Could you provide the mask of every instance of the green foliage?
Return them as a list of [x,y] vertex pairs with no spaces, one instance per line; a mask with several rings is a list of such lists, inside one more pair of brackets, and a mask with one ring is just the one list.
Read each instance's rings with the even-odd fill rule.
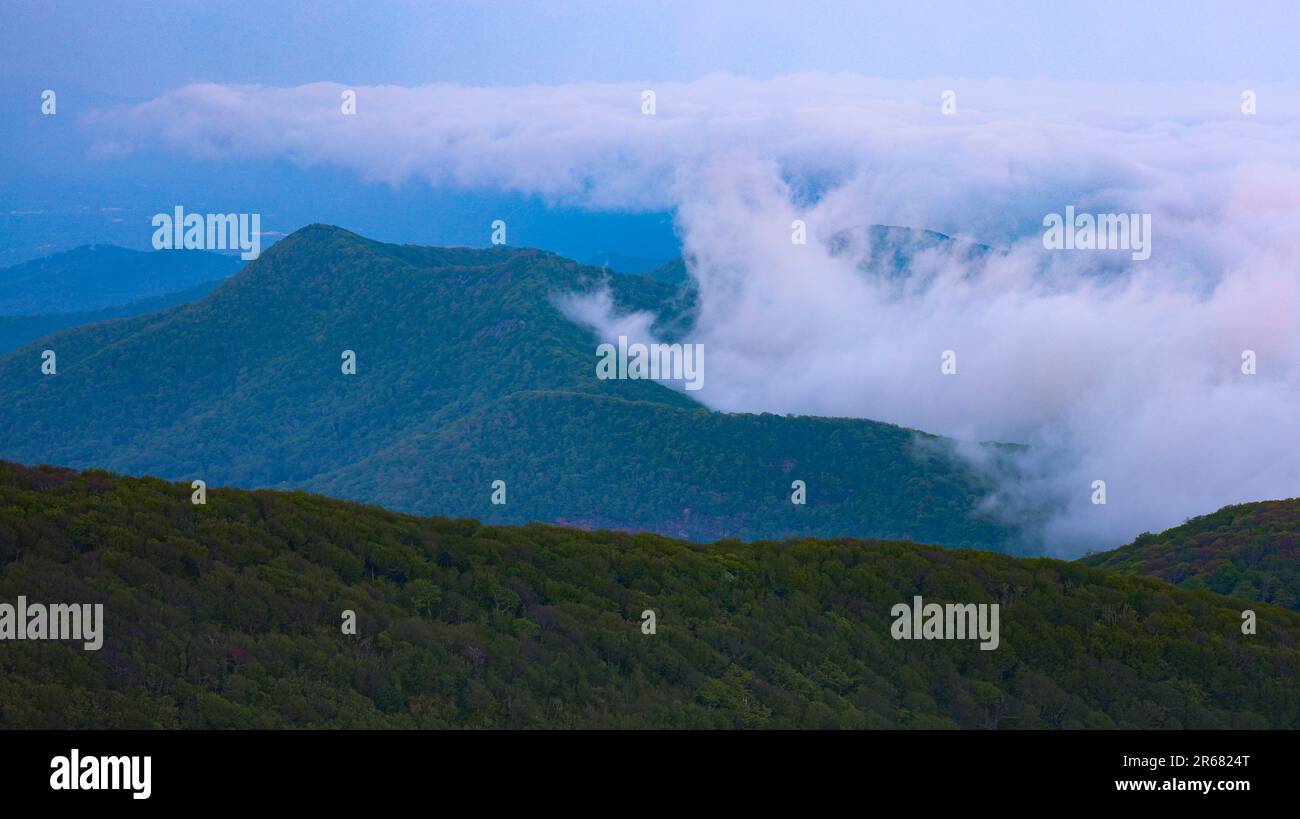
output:
[[[1015,550],[1018,533],[981,517],[978,510],[991,485],[950,453],[944,440],[895,426],[867,421],[708,412],[687,395],[648,380],[597,380],[594,337],[555,306],[561,296],[609,287],[621,309],[658,311],[667,336],[680,336],[695,308],[691,290],[649,278],[612,275],[537,250],[430,248],[375,243],[336,228],[313,225],[285,238],[204,300],[160,313],[80,328],[41,341],[57,352],[59,373],[42,376],[38,345],[18,348],[0,361],[0,457],[232,486],[304,489],[416,513],[467,516],[502,524],[538,521],[661,533],[694,539],[848,535],[907,539],[953,546]],[[491,505],[489,486],[496,478],[508,481],[508,505]],[[807,482],[808,505],[790,504],[791,481]],[[341,351],[357,352],[357,374],[340,374]]]
[[[420,518],[305,494],[210,488],[207,506],[192,506],[188,484],[0,463],[0,601],[103,602],[106,620],[104,646],[98,653],[57,642],[0,642],[0,728],[550,727],[1139,728],[1300,728],[1300,614],[1260,605],[1258,635],[1240,634],[1241,601],[1060,561],[854,539],[703,543],[536,525],[513,528],[442,518]],[[889,608],[917,594],[933,602],[998,602],[1001,606],[1001,648],[986,652],[970,641],[894,641]],[[657,634],[642,634],[640,614],[647,608],[657,613]],[[340,615],[355,610],[358,634],[342,635]]]
[[1189,589],[1202,589],[1263,602],[1300,611],[1300,498],[1233,505],[1155,535],[1146,532],[1125,547],[1084,557],[1083,563],[1123,573],[1154,576]]

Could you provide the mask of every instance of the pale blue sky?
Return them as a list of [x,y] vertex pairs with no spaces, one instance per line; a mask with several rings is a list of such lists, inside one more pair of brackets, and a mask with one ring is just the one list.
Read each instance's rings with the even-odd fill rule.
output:
[[[78,116],[108,104],[140,102],[193,82],[294,85],[325,80],[360,85],[448,82],[485,86],[542,83],[691,80],[718,71],[759,78],[800,71],[844,72],[898,79],[938,77],[1121,81],[1195,81],[1255,84],[1296,82],[1300,3],[1290,2],[925,2],[583,2],[210,2],[124,3],[0,1],[0,266],[93,240],[142,246],[141,218],[174,202],[257,201],[273,228],[290,230],[310,221],[330,221],[393,240],[470,243],[482,237],[481,223],[500,209],[500,198],[367,186],[344,174],[306,171],[285,163],[229,163],[222,167],[155,155],[109,162],[86,155],[90,139]],[[575,228],[576,213],[551,213],[539,203],[506,198],[519,224],[518,239],[580,257],[608,249],[644,256],[668,256],[676,250],[663,218],[610,216]],[[46,87],[59,91],[59,117],[39,117],[39,94]]]
[[196,2],[181,0],[160,4],[5,0],[0,40],[0,75],[6,83],[58,83],[96,95],[144,98],[191,81],[293,84],[324,80],[363,84],[450,81],[478,84],[562,83],[579,81],[688,80],[719,70],[760,78],[791,71],[845,71],[890,78],[995,77],[1054,79],[1289,82],[1296,78],[1295,40],[1300,31],[1300,4],[1289,2],[991,2],[912,0],[905,2],[569,2]]

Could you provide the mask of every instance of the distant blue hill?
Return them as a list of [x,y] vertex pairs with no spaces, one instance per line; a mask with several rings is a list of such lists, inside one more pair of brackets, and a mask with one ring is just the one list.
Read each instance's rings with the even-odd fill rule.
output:
[[0,316],[48,317],[52,314],[98,311],[190,290],[202,284],[219,282],[233,275],[243,263],[236,257],[201,251],[141,252],[111,245],[82,245],[84,246],[0,270]]
[[587,264],[596,267],[604,268],[619,273],[632,275],[646,273],[661,267],[668,262],[664,259],[653,259],[630,256],[612,251],[602,251],[589,259]]
[[177,292],[93,311],[83,311],[27,316],[0,316],[0,354],[58,331],[115,319],[132,317],[160,311],[170,307],[204,298],[220,284],[222,280],[214,280]]

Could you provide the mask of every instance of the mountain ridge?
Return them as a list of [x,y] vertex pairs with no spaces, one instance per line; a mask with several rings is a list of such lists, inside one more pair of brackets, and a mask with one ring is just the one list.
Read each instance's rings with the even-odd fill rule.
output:
[[204,251],[165,251],[143,252],[106,244],[81,245],[71,250],[0,269],[0,316],[39,316],[59,313],[92,312],[185,291],[203,284],[226,279],[240,269],[243,263],[237,258]]
[[[601,380],[595,377],[595,336],[555,307],[557,294],[609,291],[618,309],[690,309],[676,285],[592,269],[543,250],[508,248],[430,248],[380,243],[332,226],[311,225],[281,240],[204,299],[159,313],[65,332],[42,342],[58,355],[58,375],[41,376],[37,349],[29,345],[0,358],[0,385],[12,399],[0,412],[0,457],[235,485],[317,490],[407,511],[472,516],[504,524],[538,520],[597,520],[621,528],[711,540],[732,526],[737,537],[875,535],[998,549],[1026,548],[1016,530],[985,518],[980,503],[992,486],[955,456],[915,446],[942,439],[876,422],[708,412],[687,393],[647,380]],[[515,485],[505,505],[491,505],[489,485],[499,478]],[[792,481],[808,483],[808,504],[791,505]],[[342,375],[339,360],[348,349],[356,353],[356,375]]]
[[[204,505],[192,504],[189,483],[0,462],[0,601],[103,603],[102,649],[84,652],[80,642],[14,641],[0,653],[0,726],[7,728],[704,728],[1154,728],[1251,729],[1300,727],[1300,613],[1257,604],[1258,634],[1242,635],[1239,616],[1245,601],[1062,561],[860,539],[698,543],[649,535],[543,526],[505,527],[439,517],[418,517],[305,493],[210,488]],[[972,641],[892,639],[891,607],[919,595],[928,601],[997,604],[1001,610],[999,647],[987,652]],[[655,633],[645,631],[646,611],[655,614]]]
[[123,318],[129,318],[163,311],[171,307],[204,298],[220,284],[221,279],[204,283],[188,289],[92,311],[82,311],[24,316],[0,316],[0,354],[4,353],[60,331]]
[[1155,577],[1184,588],[1203,588],[1300,611],[1300,497],[1229,505],[1207,515],[1198,516],[1158,534],[1142,533],[1131,543],[1113,550],[1086,555],[1080,563],[1121,573]]

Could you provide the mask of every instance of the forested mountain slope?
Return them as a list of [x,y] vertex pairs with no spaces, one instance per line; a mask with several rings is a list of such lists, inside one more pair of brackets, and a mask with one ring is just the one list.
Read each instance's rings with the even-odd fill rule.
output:
[[[13,641],[0,642],[0,728],[369,726],[417,727],[1300,728],[1300,614],[1257,603],[1257,635],[1242,635],[1240,600],[1064,562],[878,541],[699,542],[542,526],[494,527],[467,520],[415,517],[299,493],[214,489],[196,506],[189,485],[0,463],[0,601],[104,603],[103,648],[84,652],[80,643]],[[936,603],[999,604],[1000,645],[986,652],[971,640],[894,640],[890,608],[917,595]],[[343,612],[355,612],[356,634],[342,633]],[[655,634],[642,633],[646,610],[656,613]]]
[[[309,489],[407,511],[516,523],[534,520],[655,531],[689,538],[870,535],[1002,550],[1026,548],[1018,532],[985,518],[980,505],[992,487],[933,436],[869,421],[709,413],[687,393],[647,380],[598,380],[595,373],[597,339],[556,305],[566,295],[608,288],[619,308],[657,311],[668,334],[681,337],[693,307],[689,290],[644,276],[617,276],[537,250],[414,247],[373,242],[338,228],[316,225],[281,240],[206,298],[158,313],[70,330],[12,351],[0,361],[0,457],[227,485]],[[40,355],[46,347],[57,354],[57,374],[43,375]],[[491,481],[506,481],[508,504],[491,504]],[[807,505],[790,503],[795,479],[807,485]],[[342,373],[345,352],[356,354],[356,374]]]
[[1085,557],[1082,562],[1118,572],[1157,577],[1186,588],[1204,588],[1300,611],[1300,498],[1231,505],[1212,514],[1199,517],[1158,534],[1144,533],[1126,547]]

